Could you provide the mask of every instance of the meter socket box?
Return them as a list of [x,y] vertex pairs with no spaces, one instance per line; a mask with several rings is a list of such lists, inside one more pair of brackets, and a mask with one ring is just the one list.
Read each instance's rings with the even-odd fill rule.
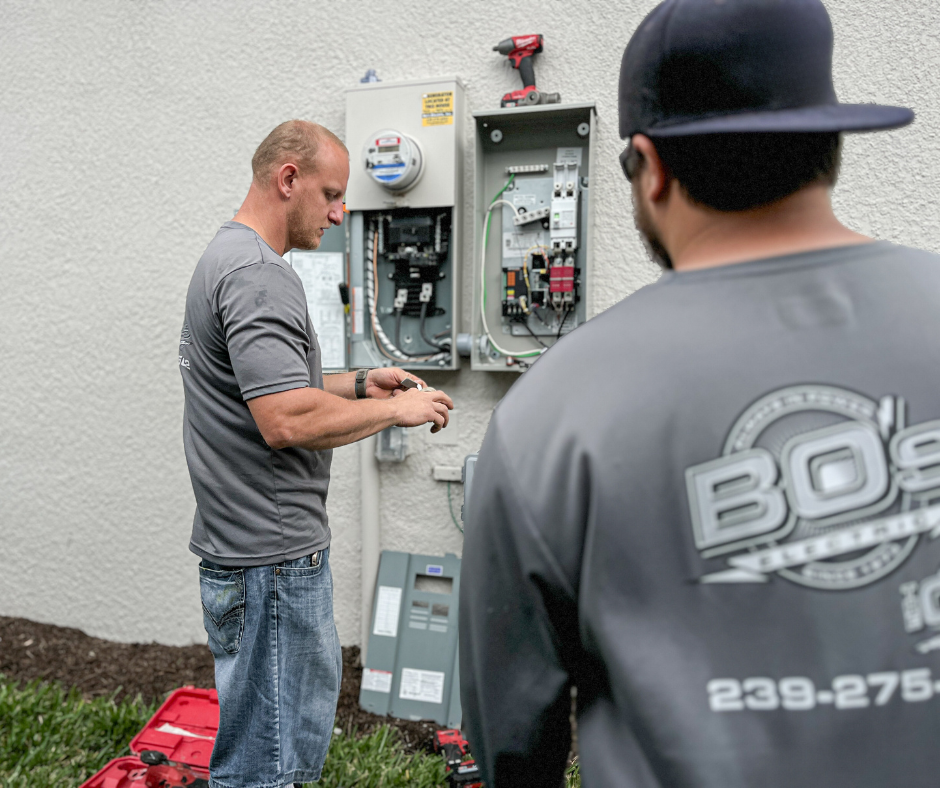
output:
[[351,367],[398,366],[411,369],[457,369],[456,332],[459,326],[459,297],[464,111],[464,86],[455,76],[388,83],[366,83],[346,92],[346,142],[350,155],[350,174],[346,198],[349,226],[351,334],[349,363]]

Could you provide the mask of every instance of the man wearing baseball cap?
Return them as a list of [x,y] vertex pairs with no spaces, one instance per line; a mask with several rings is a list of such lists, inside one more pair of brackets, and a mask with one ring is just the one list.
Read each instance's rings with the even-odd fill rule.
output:
[[832,27],[820,0],[665,0],[642,22],[624,52],[620,82],[621,165],[632,186],[637,227],[664,276],[565,338],[526,373],[495,411],[480,454],[469,499],[461,590],[461,687],[467,733],[488,787],[560,785],[570,746],[571,689],[576,686],[581,785],[641,788],[935,787],[940,768],[940,388],[940,257],[856,234],[836,220],[829,197],[838,173],[841,133],[897,128],[914,120],[907,108],[838,103],[831,79]]

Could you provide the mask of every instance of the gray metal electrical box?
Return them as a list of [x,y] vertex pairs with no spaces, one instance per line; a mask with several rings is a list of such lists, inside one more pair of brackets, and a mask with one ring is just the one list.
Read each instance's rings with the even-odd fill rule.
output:
[[459,727],[461,722],[458,661],[458,610],[460,559],[451,553],[443,557],[383,551],[373,604],[372,621],[359,701],[362,708],[373,713],[411,720],[428,719],[449,727]]
[[455,77],[393,82],[367,83],[347,91],[346,138],[351,168],[345,203],[350,214],[351,367],[399,366],[412,369],[456,369],[460,361],[454,344],[459,323],[459,295],[463,173],[464,85]]
[[523,371],[546,349],[587,320],[593,219],[590,179],[593,168],[595,115],[594,103],[506,108],[474,113],[476,158],[473,299],[471,365],[474,370]]

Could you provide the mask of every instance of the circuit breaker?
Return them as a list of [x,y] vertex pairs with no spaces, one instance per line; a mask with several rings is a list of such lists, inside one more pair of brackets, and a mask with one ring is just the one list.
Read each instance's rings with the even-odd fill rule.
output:
[[558,340],[587,320],[592,218],[590,191],[595,115],[593,104],[508,108],[474,113],[476,137],[476,183],[473,312],[471,342],[471,368],[498,371],[523,371]]
[[464,87],[456,77],[388,83],[367,83],[347,91],[346,143],[352,160],[345,204],[349,211],[351,336],[350,367],[398,366],[411,369],[455,369],[459,363],[455,343],[459,320],[458,296],[463,147]]

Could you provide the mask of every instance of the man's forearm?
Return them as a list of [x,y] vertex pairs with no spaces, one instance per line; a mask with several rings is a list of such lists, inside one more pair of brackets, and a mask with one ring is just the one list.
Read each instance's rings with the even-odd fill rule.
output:
[[248,405],[268,445],[275,449],[299,447],[311,450],[331,449],[354,442],[396,424],[400,418],[394,400],[372,400],[350,401],[332,393],[314,388],[300,388],[249,400]]
[[348,400],[355,400],[355,379],[356,371],[350,372],[324,375],[324,390],[329,393]]
[[399,420],[393,404],[390,400],[361,400],[357,402],[349,402],[343,399],[338,399],[342,406],[336,413],[307,413],[299,420],[300,430],[297,442],[289,444],[311,450],[331,449],[358,441],[396,424]]

